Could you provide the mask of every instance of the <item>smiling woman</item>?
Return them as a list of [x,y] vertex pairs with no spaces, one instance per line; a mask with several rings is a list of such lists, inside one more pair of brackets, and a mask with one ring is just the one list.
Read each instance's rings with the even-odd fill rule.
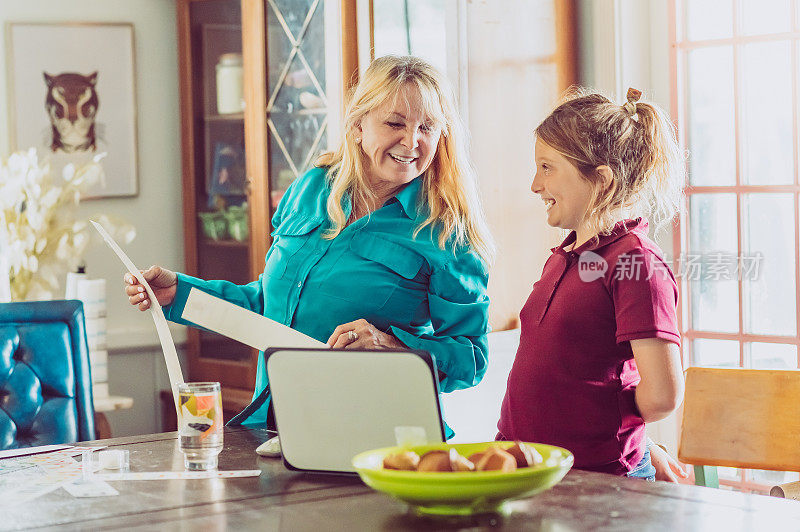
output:
[[382,196],[390,196],[398,189],[423,173],[431,165],[441,133],[441,127],[425,115],[419,91],[412,84],[405,84],[395,99],[386,102],[366,115],[357,128],[361,135],[355,139],[369,159],[367,168],[369,183],[380,200]]
[[[189,291],[193,286],[277,321],[337,348],[364,349],[408,348],[429,351],[435,358],[443,393],[476,385],[487,370],[487,268],[494,250],[476,192],[475,178],[464,142],[465,134],[445,78],[426,62],[412,56],[388,56],[375,60],[363,75],[346,109],[343,139],[337,150],[319,157],[315,167],[293,182],[283,197],[272,220],[273,242],[266,256],[264,272],[257,281],[242,286],[226,281],[206,281],[154,267],[144,273],[170,320],[188,324],[181,317]],[[235,421],[270,425],[269,399],[259,407],[252,405]],[[132,278],[126,288],[131,303],[143,310],[150,306],[146,295]],[[262,357],[256,376],[255,397],[269,387]]]

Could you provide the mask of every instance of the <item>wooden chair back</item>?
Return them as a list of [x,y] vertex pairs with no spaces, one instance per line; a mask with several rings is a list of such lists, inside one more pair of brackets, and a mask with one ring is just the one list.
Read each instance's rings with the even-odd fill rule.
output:
[[[702,368],[694,367],[687,370],[681,437],[678,456],[682,462],[699,466],[721,466],[788,471],[800,471],[800,371]],[[715,470],[711,479],[698,479],[698,484],[711,485],[716,483]],[[695,467],[696,474],[703,476],[703,471]]]

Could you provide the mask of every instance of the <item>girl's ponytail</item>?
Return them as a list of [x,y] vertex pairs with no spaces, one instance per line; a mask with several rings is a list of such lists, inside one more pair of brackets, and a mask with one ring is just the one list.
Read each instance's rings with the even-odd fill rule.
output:
[[638,170],[632,163],[634,174],[633,185],[638,191],[635,209],[640,212],[647,213],[657,228],[661,228],[672,220],[681,207],[682,191],[685,181],[685,160],[677,142],[675,128],[664,112],[659,108],[647,102],[640,102],[635,105],[638,125],[637,136],[641,136],[640,144],[642,148]]

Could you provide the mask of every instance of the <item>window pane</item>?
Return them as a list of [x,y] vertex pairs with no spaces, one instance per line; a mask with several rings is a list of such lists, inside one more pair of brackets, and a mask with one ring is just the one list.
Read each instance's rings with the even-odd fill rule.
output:
[[713,47],[688,51],[688,109],[689,163],[689,174],[691,185],[735,185],[735,141],[733,79],[733,58],[732,47]]
[[686,18],[687,36],[688,40],[699,40],[732,37],[733,15],[733,8],[731,0],[690,0],[684,2]]
[[740,361],[739,342],[731,340],[695,339],[692,344],[692,366],[713,367],[721,368],[726,367],[733,368],[740,367]]
[[396,0],[373,0],[375,58],[388,54],[413,55],[425,58],[442,71],[446,71],[447,65],[446,26],[447,22],[445,15],[445,0],[414,0],[414,2],[400,2]]
[[743,91],[743,169],[742,181],[751,184],[789,184],[793,182],[792,99],[792,71],[790,42],[783,41],[745,45],[742,49],[742,69],[741,76]]
[[724,467],[718,467],[718,477],[723,479],[732,480],[740,480],[740,468]]
[[797,353],[795,345],[786,344],[764,343],[752,343],[745,344],[745,348],[749,350],[750,358],[750,367],[754,369],[777,369],[782,370],[797,369]]
[[739,314],[738,284],[735,273],[736,262],[737,248],[736,217],[736,196],[732,194],[694,194],[690,200],[690,236],[689,249],[681,258],[679,275],[689,283],[691,296],[691,325],[693,329],[723,332],[739,332]]
[[741,0],[741,21],[743,34],[748,35],[783,32],[787,32],[791,30],[791,20],[792,16],[790,0]]
[[751,470],[748,475],[756,482],[769,486],[791,482],[798,480],[798,473],[794,472],[773,471],[757,470]]
[[410,53],[410,36],[407,32],[405,6],[403,2],[399,2],[387,0],[378,0],[373,3],[374,24],[375,58],[391,53],[405,55]]
[[744,328],[746,332],[757,334],[795,335],[796,329],[795,259],[793,195],[788,194],[747,194],[742,197],[744,231],[739,273],[743,282]]
[[435,65],[443,72],[447,72],[447,51],[445,5],[444,0],[432,0],[422,1],[417,0],[408,3],[411,40],[411,54],[425,58]]

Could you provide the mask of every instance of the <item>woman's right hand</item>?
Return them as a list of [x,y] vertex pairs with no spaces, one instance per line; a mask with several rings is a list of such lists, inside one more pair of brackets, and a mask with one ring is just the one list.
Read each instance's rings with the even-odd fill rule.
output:
[[[153,291],[158,301],[159,305],[163,306],[171,304],[175,298],[177,286],[177,277],[176,273],[161,267],[155,265],[146,270],[139,270]],[[138,306],[141,311],[147,310],[150,306],[150,302],[149,297],[145,289],[132,274],[128,273],[124,275],[125,288],[125,292],[129,299],[131,305]]]

